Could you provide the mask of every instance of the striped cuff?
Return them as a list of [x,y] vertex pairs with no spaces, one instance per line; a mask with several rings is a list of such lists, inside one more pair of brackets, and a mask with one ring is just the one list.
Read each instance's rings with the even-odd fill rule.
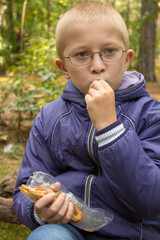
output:
[[45,225],[45,223],[41,220],[37,214],[36,213],[34,208],[34,217],[37,223],[42,226],[43,225]]
[[124,133],[126,129],[125,129],[123,124],[121,122],[117,121],[115,122],[109,126],[97,132],[96,136],[95,137],[98,143],[98,147],[100,148],[104,146],[109,144],[118,138],[120,138],[118,137]]

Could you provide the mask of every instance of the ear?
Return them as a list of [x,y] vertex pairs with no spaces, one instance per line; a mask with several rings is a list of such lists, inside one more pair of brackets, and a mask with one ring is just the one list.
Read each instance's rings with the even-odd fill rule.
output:
[[124,70],[126,71],[128,68],[132,58],[133,58],[134,52],[132,49],[129,49],[127,52],[127,53],[125,61]]
[[67,79],[71,78],[69,76],[69,75],[68,71],[64,63],[61,59],[60,60],[59,58],[55,60],[55,63],[57,67],[58,67],[65,77]]

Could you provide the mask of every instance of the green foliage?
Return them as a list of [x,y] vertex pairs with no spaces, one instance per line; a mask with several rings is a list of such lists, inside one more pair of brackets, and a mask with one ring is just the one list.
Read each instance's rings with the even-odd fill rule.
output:
[[[0,121],[2,125],[4,121],[4,115],[5,109],[4,111],[5,106],[5,102],[8,97],[10,93],[10,86],[8,84],[4,83],[0,84]],[[3,139],[4,141],[4,138],[5,137],[0,135],[0,140],[1,140]]]
[[0,116],[3,112],[3,105],[5,102],[5,101],[7,98],[10,92],[10,88],[9,88],[8,84],[2,83],[0,86]]
[[115,7],[121,14],[124,19],[125,23],[126,23],[129,34],[130,46],[134,51],[134,61],[131,62],[132,65],[135,65],[130,67],[132,68],[135,68],[136,62],[138,58],[139,48],[139,40],[140,34],[139,25],[141,21],[141,1],[137,0],[133,1],[127,0],[123,0],[125,1],[115,1]]
[[[40,91],[33,90],[23,94],[22,96],[18,95],[17,96],[15,99],[12,99],[11,105],[5,108],[4,111],[10,111],[16,113],[23,112],[27,112],[25,113],[29,112],[38,111],[40,107],[36,106],[36,102],[35,95],[39,93]],[[17,92],[16,90],[18,89],[15,89],[15,92]]]
[[26,43],[26,47],[25,52],[23,57],[23,61],[20,64],[24,66],[25,66],[25,72],[26,70],[28,74],[35,72],[36,73],[43,71],[46,72],[52,71],[52,72],[56,71],[56,67],[54,63],[56,56],[55,40],[54,38],[48,39],[50,40],[41,37],[41,39],[39,36],[38,41],[35,37],[35,39],[31,39]]
[[144,27],[147,23],[147,22],[157,18],[157,12],[152,13],[152,14],[148,11],[147,10],[141,18],[141,22],[140,20],[139,23],[137,25],[137,29],[139,30]]
[[[26,50],[23,55],[20,61],[8,68],[8,72],[9,82],[1,86],[2,98],[1,97],[0,108],[1,112],[11,112],[15,114],[11,116],[16,120],[19,130],[21,127],[22,121],[28,118],[33,119],[43,105],[59,97],[64,89],[65,85],[64,83],[57,83],[55,79],[59,76],[59,72],[56,68],[54,63],[56,56],[55,43],[54,39],[46,39],[42,38],[37,41],[37,39],[31,39],[26,45]],[[11,93],[15,95],[11,100],[10,104],[6,105],[2,104],[7,98]]]
[[8,134],[3,134],[0,130],[0,142],[6,142],[8,138]]
[[[24,144],[20,144],[13,142],[13,148],[11,153],[4,153],[3,149],[6,144],[4,145],[5,144],[0,145],[0,163],[1,167],[0,172],[0,179],[1,179],[11,172],[13,171],[20,166],[22,160],[22,156],[24,153],[25,146]],[[22,225],[8,223],[4,222],[0,222],[0,240],[26,240],[29,235],[31,231],[28,228],[21,224]],[[13,134],[12,132],[11,135]]]
[[28,229],[23,225],[9,224],[11,223],[0,222],[0,230],[1,228],[0,235],[0,239],[3,240],[26,240],[29,235],[31,231]]
[[9,158],[12,159],[18,160],[20,157],[22,159],[24,152],[23,153],[24,150],[21,144],[17,143],[15,144],[13,144],[11,151],[8,153],[4,153],[7,155],[8,155]]
[[[1,105],[2,112],[11,112],[16,114],[15,119],[18,123],[18,128],[20,129],[22,121],[28,118],[30,119],[30,120],[34,118],[37,114],[42,106],[50,101],[54,100],[55,98],[59,97],[64,89],[65,85],[64,83],[59,84],[55,82],[54,75],[51,73],[48,74],[43,76],[45,80],[39,79],[37,81],[37,79],[33,77],[30,79],[26,77],[23,81],[23,94],[21,94],[21,82],[18,78],[16,79],[15,80],[16,72],[12,77],[13,80],[11,84],[10,83],[10,88],[9,92],[14,94],[15,98],[11,99],[11,103],[7,106],[5,105]],[[9,120],[13,121],[13,118]]]
[[49,40],[41,38],[37,42],[37,39],[31,39],[26,45],[26,50],[23,55],[20,62],[19,61],[8,69],[9,84],[1,86],[1,90],[3,95],[2,102],[7,98],[9,94],[13,93],[14,97],[9,105],[4,107],[1,103],[0,106],[1,112],[11,112],[16,114],[16,120],[18,123],[18,127],[20,130],[22,121],[29,116],[33,119],[40,109],[41,106],[49,101],[51,101],[60,96],[64,88],[64,84],[56,84],[55,81],[56,78],[59,74],[54,63],[56,57],[55,44],[54,38]]
[[44,81],[42,84],[42,92],[46,94],[45,95],[43,98],[38,101],[39,106],[41,107],[45,104],[56,99],[61,96],[62,92],[64,91],[66,84],[67,83],[58,83],[57,81],[47,80],[49,81]]
[[17,168],[19,168],[22,160],[22,157],[24,153],[24,149],[25,149],[23,145],[14,142],[12,152],[6,153],[4,151],[4,147],[8,145],[4,144],[1,144],[0,149],[0,163],[1,167],[0,174],[0,179],[1,179],[7,175],[9,173],[13,171]]

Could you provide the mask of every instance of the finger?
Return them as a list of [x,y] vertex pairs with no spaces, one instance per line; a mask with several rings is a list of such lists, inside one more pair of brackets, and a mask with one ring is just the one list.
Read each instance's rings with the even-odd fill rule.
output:
[[92,88],[98,90],[102,87],[99,80],[95,80],[90,84],[90,88],[88,89]]
[[92,97],[88,94],[85,95],[85,101],[87,105],[92,99]]
[[100,84],[106,89],[110,89],[111,88],[112,89],[109,83],[102,79],[98,81],[100,82]]
[[[99,90],[100,93],[101,91],[101,96],[103,92],[103,94],[107,97],[108,96],[114,96],[114,91],[110,85],[105,80],[101,79],[96,81],[98,81],[98,83],[94,83],[96,84],[92,86],[96,88],[94,89],[97,89],[97,94]],[[92,87],[91,88],[92,90]]]
[[37,201],[36,201],[34,205],[36,212],[39,212],[42,208],[46,207],[53,201],[56,196],[56,194],[54,193],[50,193],[45,196],[41,198]]
[[71,202],[69,202],[69,205],[66,213],[64,217],[64,218],[61,219],[60,224],[66,224],[71,220],[73,213],[73,203]]
[[59,223],[66,223],[71,219],[69,218],[68,220],[68,214],[67,217],[65,217],[69,208],[70,200],[70,199],[67,195],[66,198],[64,202],[61,206],[60,208],[55,215],[54,215],[47,221],[50,223],[56,223],[54,222]]
[[53,204],[49,206],[51,207],[48,208],[47,214],[48,218],[52,218],[57,215],[60,210],[62,207],[64,203],[66,198],[66,194],[62,192],[61,194],[60,192],[60,194]]
[[63,204],[56,215],[56,216],[53,217],[53,220],[55,217],[57,222],[58,222],[62,219],[63,219],[66,214],[67,211],[69,206],[70,199],[67,195],[66,198]]
[[53,190],[57,192],[60,191],[61,187],[61,186],[60,182],[55,182],[57,183],[54,183],[51,187]]
[[105,89],[105,90],[112,89],[109,83],[103,79],[98,79],[100,80],[96,80],[91,83],[90,88],[94,88],[98,90]]
[[91,97],[99,95],[99,91],[96,90],[98,89],[90,88],[88,92],[88,93]]

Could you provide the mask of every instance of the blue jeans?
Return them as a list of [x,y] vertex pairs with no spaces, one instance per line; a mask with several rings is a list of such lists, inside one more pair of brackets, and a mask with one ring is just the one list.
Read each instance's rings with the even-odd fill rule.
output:
[[[42,226],[41,226],[34,230],[30,235],[27,240],[120,240],[120,239],[121,238],[110,238],[104,237],[95,233],[88,233],[77,229],[71,225],[69,224],[65,225],[55,224],[47,224]],[[124,240],[125,239],[121,239],[122,240]]]

